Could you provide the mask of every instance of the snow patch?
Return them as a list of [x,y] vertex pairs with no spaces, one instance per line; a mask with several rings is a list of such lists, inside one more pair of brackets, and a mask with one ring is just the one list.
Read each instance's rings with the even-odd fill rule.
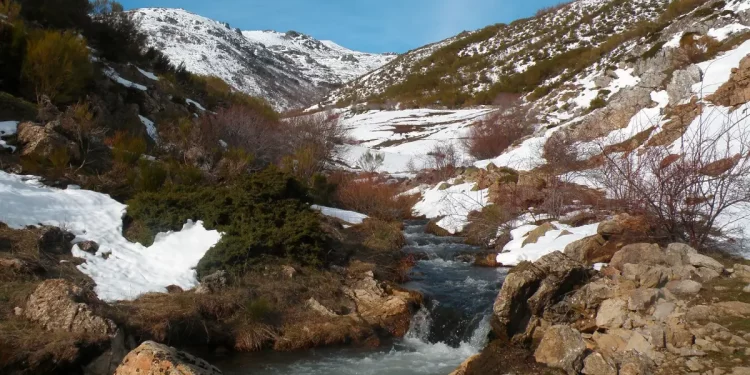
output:
[[[112,199],[108,195],[78,188],[58,189],[44,186],[37,177],[8,174],[0,171],[0,220],[13,228],[22,228],[29,225],[48,225],[60,227],[76,235],[74,242],[92,240],[100,245],[99,251],[94,255],[82,251],[75,245],[72,254],[87,261],[78,267],[83,273],[91,277],[96,283],[95,291],[100,298],[106,301],[133,299],[142,294],[150,292],[165,292],[167,286],[174,284],[188,290],[198,284],[194,268],[206,252],[220,240],[221,234],[214,230],[206,230],[201,222],[187,222],[180,232],[163,233],[156,236],[154,244],[149,247],[130,242],[122,236],[122,219],[126,206]],[[102,254],[109,254],[105,260]]]
[[111,79],[120,84],[126,87],[131,88],[137,89],[143,91],[147,91],[147,87],[130,81],[123,78],[113,69],[108,67],[109,68],[104,69],[104,74]]
[[137,67],[135,68],[143,75],[147,78],[155,81],[159,81],[159,79],[155,74],[141,69]]
[[424,216],[428,218],[432,218],[443,217],[436,224],[452,234],[458,233],[463,230],[468,223],[468,216],[470,212],[480,210],[484,207],[489,204],[489,189],[475,190],[475,183],[466,183],[450,186],[441,190],[443,183],[440,183],[431,189],[422,192],[422,199],[412,208],[415,216]]
[[537,225],[523,225],[512,230],[510,234],[512,239],[509,243],[505,245],[502,252],[497,255],[496,260],[504,266],[514,266],[523,261],[528,261],[533,262],[545,255],[557,251],[563,251],[567,245],[573,242],[595,234],[597,233],[598,223],[577,227],[573,227],[557,222],[550,223],[556,228],[548,231],[534,243],[523,244],[530,232],[538,227]]
[[154,123],[154,122],[145,117],[139,114],[139,118],[146,128],[148,134],[150,138],[156,142],[158,142],[158,132]]
[[17,129],[18,121],[0,121],[0,148],[8,148],[15,152],[15,147],[7,144],[1,137],[12,135],[16,133]]
[[360,224],[369,217],[364,214],[352,211],[335,208],[316,205],[311,206],[312,209],[320,211],[321,214],[325,216],[336,218],[351,224]]

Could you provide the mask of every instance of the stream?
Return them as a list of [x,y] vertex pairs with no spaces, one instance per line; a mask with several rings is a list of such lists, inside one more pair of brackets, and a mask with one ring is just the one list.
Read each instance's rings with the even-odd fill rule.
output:
[[404,337],[387,342],[376,348],[321,348],[299,352],[266,352],[232,356],[213,363],[228,375],[273,374],[340,375],[358,374],[365,375],[386,374],[393,375],[426,374],[447,375],[468,357],[479,352],[485,345],[490,328],[489,320],[494,300],[507,273],[507,269],[481,268],[454,259],[456,255],[480,251],[478,247],[463,244],[463,239],[452,237],[440,237],[424,233],[426,221],[407,221],[404,231],[408,244],[403,250],[408,253],[427,254],[428,259],[419,261],[410,273],[411,280],[402,286],[420,291],[425,295],[425,304],[412,318],[409,330]]

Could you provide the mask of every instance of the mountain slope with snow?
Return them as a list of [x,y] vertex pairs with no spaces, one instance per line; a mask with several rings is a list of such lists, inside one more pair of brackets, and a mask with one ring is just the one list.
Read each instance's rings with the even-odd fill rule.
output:
[[159,8],[143,8],[129,12],[139,27],[148,37],[148,45],[162,51],[175,65],[184,63],[188,71],[199,74],[218,76],[238,90],[266,99],[278,109],[288,109],[313,104],[332,89],[392,60],[396,56],[385,54],[371,54],[353,51],[329,41],[319,41],[298,32],[279,33],[270,31],[242,31],[231,28],[228,24],[212,20],[181,9]]

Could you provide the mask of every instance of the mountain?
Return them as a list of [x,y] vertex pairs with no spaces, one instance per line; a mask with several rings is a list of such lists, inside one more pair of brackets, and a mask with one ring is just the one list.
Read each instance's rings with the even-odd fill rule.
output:
[[143,8],[129,12],[139,27],[148,37],[148,45],[164,52],[174,64],[184,63],[187,69],[194,73],[218,76],[237,89],[249,94],[265,98],[278,109],[283,110],[313,104],[332,89],[388,62],[397,57],[392,54],[371,54],[349,50],[330,41],[321,41],[297,32],[280,33],[271,31],[243,31],[231,28],[228,24],[212,20],[181,9],[157,8]]
[[657,20],[667,8],[668,0],[580,0],[540,11],[536,16],[504,24],[492,25],[476,31],[465,32],[447,40],[407,52],[387,64],[331,93],[324,102],[342,105],[365,102],[399,102],[415,106],[442,105],[457,107],[473,104],[490,104],[496,92],[528,92],[561,82],[575,70],[590,63],[593,57],[620,45],[624,36],[648,22]]

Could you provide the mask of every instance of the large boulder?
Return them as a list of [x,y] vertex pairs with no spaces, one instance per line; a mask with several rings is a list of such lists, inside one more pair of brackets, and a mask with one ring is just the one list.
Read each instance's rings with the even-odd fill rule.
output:
[[37,157],[43,159],[48,160],[61,150],[65,150],[68,156],[72,160],[80,160],[80,152],[77,145],[52,129],[52,126],[41,126],[31,122],[25,122],[18,125],[17,132],[17,137],[18,141],[21,145],[21,155]]
[[348,281],[342,292],[355,302],[357,314],[369,324],[384,329],[394,336],[403,336],[408,330],[412,312],[421,303],[421,297],[418,293],[379,284],[375,279],[372,271],[367,271],[360,275],[357,275]]
[[610,266],[618,270],[622,271],[625,264],[639,264],[651,266],[666,264],[666,258],[664,253],[657,244],[641,243],[638,243],[625,246],[613,255],[610,264]]
[[116,370],[114,375],[164,375],[168,374],[191,375],[218,375],[223,374],[219,369],[202,359],[168,346],[151,341],[146,341],[126,355]]
[[72,246],[71,242],[75,237],[75,235],[69,232],[63,230],[57,227],[47,226],[41,228],[38,240],[38,247],[40,251],[53,254],[61,255],[70,253]]
[[30,296],[24,310],[25,317],[40,324],[43,328],[53,331],[63,331],[88,335],[89,337],[107,340],[116,333],[116,325],[110,320],[96,315],[86,302],[93,302],[95,298],[92,293],[61,279],[54,279],[43,281]]
[[580,332],[566,325],[556,325],[547,329],[539,345],[534,353],[534,356],[537,362],[542,363],[550,367],[561,369],[572,375],[578,374],[583,367],[583,360],[587,347]]
[[566,256],[557,251],[546,255],[533,263],[525,262],[513,268],[506,278],[493,307],[493,315],[492,324],[494,333],[501,339],[522,343],[529,342],[546,309],[554,305],[575,289],[589,280],[592,271],[589,267]]
[[614,252],[604,246],[607,242],[601,234],[597,234],[573,242],[567,245],[564,250],[564,254],[569,257],[580,262],[591,265],[597,263],[608,263],[613,255]]
[[195,292],[199,294],[205,294],[214,293],[226,288],[227,284],[228,284],[226,271],[222,270],[218,270],[213,273],[203,277],[200,281],[200,285],[196,288]]

